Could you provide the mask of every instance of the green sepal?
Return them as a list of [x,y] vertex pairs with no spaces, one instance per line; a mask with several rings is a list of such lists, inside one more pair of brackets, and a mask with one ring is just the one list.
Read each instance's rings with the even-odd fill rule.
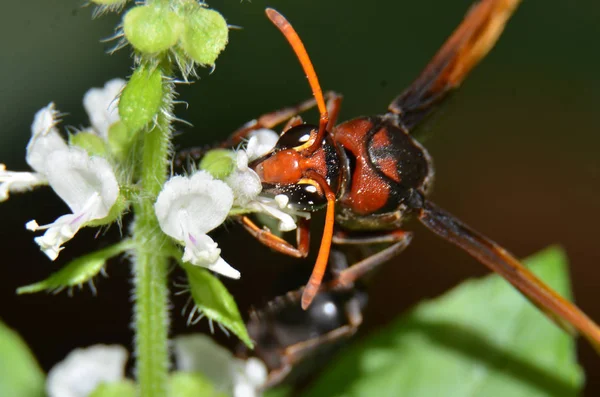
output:
[[112,155],[117,159],[123,162],[128,155],[136,134],[131,132],[122,121],[118,121],[110,126],[108,130],[108,144]]
[[0,322],[0,396],[6,396],[41,397],[45,396],[45,376],[34,356],[27,345],[23,340],[16,332]]
[[100,384],[88,397],[134,397],[137,395],[136,386],[134,382],[130,380],[124,380],[119,382],[105,383]]
[[17,289],[17,294],[34,293],[44,290],[53,291],[59,290],[70,287],[78,286],[89,281],[99,273],[105,265],[108,259],[123,252],[131,247],[131,242],[128,240],[95,252],[80,257],[70,262],[60,270],[56,272],[46,279],[36,283],[21,287]]
[[180,45],[188,57],[189,57],[199,64],[204,65],[214,65],[217,58],[228,42],[228,27],[226,22],[222,15],[216,11],[198,6],[193,10],[185,15],[183,33],[181,36]]
[[[347,349],[303,396],[408,396],[415,397],[438,396],[453,397],[474,396],[497,397],[545,397],[549,396],[572,397],[580,395],[584,377],[581,367],[577,364],[575,340],[546,318],[542,313],[500,276],[492,275],[482,279],[467,281],[437,299],[419,304],[416,308],[384,329],[352,347]],[[524,261],[534,273],[560,294],[567,297],[571,295],[565,255],[560,248],[551,247]]]
[[127,208],[129,204],[124,195],[120,193],[115,202],[109,211],[108,215],[103,218],[90,221],[85,224],[86,227],[95,227],[107,225],[111,224],[118,220],[123,214]]
[[231,331],[250,348],[253,348],[253,343],[250,338],[235,301],[221,281],[208,271],[203,268],[189,264],[182,264],[188,276],[191,294],[198,311],[205,315],[208,319],[216,321],[224,326]]
[[[177,372],[173,372],[170,378],[170,396],[175,397],[195,397],[199,396],[208,397],[227,397],[227,394],[217,391],[209,380],[203,375],[199,373]],[[207,360],[210,360],[210,357],[206,357]]]
[[152,55],[169,49],[177,43],[183,29],[183,25],[179,16],[168,8],[157,4],[137,6],[130,9],[126,14],[123,20],[123,28],[125,37],[137,51],[146,55]]
[[141,64],[134,72],[124,89],[119,100],[119,114],[122,121],[130,131],[135,132],[140,130],[153,120],[159,111],[162,102],[163,92],[162,75],[159,69],[151,67],[145,64]]
[[101,137],[96,134],[92,132],[85,131],[81,131],[71,135],[69,135],[69,144],[72,145],[77,146],[85,150],[90,156],[95,156],[106,157],[106,146],[105,141]]
[[234,152],[226,149],[215,149],[207,152],[199,163],[199,168],[208,172],[215,178],[223,180],[230,175],[233,170],[235,165]]

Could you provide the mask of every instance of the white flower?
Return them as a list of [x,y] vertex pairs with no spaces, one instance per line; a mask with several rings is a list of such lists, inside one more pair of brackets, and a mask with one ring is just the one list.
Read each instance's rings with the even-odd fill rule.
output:
[[199,372],[206,376],[217,390],[236,397],[256,397],[261,395],[260,389],[267,380],[267,369],[264,363],[255,357],[244,360],[236,358],[226,349],[215,343],[213,339],[203,334],[194,334],[192,335],[180,336],[174,339],[176,366],[180,371],[189,372]]
[[117,78],[107,81],[103,88],[93,88],[87,91],[83,99],[83,104],[85,109],[88,114],[93,130],[101,137],[106,140],[108,136],[109,127],[120,120],[118,110],[119,95],[127,82],[122,79]]
[[262,187],[260,179],[256,172],[248,167],[248,157],[245,150],[238,150],[236,153],[236,166],[230,175],[226,178],[225,182],[230,186],[233,191],[235,205],[243,207],[258,196],[262,189]]
[[184,245],[183,261],[202,266],[231,278],[239,278],[241,274],[220,257],[221,252],[216,243],[206,234],[224,222],[233,204],[233,192],[224,182],[214,179],[208,172],[199,171],[190,176],[175,176],[166,182],[155,203],[155,212],[161,228],[165,233]]
[[[309,218],[311,214],[291,210],[287,205],[289,201],[288,197],[284,195],[280,195],[273,198],[260,196],[262,189],[260,178],[255,171],[248,167],[248,161],[254,158],[260,157],[271,150],[277,139],[277,135],[271,130],[262,129],[254,132],[248,142],[246,150],[238,150],[236,153],[236,167],[230,175],[225,180],[232,190],[234,195],[234,204],[238,207],[249,210],[253,212],[264,213],[279,220],[278,229],[283,232],[294,230],[297,226],[294,217],[290,214]],[[273,141],[273,135],[275,135],[275,141]]]
[[26,154],[26,161],[36,173],[8,171],[4,164],[0,164],[0,202],[9,198],[9,192],[21,192],[26,191],[38,186],[47,184],[45,165],[47,156],[54,151],[67,149],[67,145],[55,127],[58,121],[58,113],[55,109],[55,105],[52,103],[38,111],[35,116],[31,128],[32,135],[28,144]]
[[115,382],[123,379],[128,353],[124,347],[116,345],[96,345],[85,348],[77,349],[68,354],[66,358],[54,366],[48,374],[46,385],[46,391],[49,397],[88,397],[100,384]]
[[274,147],[279,139],[279,135],[272,130],[262,128],[264,129],[259,129],[249,134],[250,138],[247,144],[246,149],[247,154],[250,161],[254,160],[261,157],[271,151]]
[[39,226],[35,220],[28,222],[26,228],[33,231],[47,229],[43,236],[35,238],[36,242],[47,256],[52,260],[56,259],[64,243],[71,239],[80,228],[90,221],[105,218],[116,201],[119,195],[119,186],[111,166],[105,159],[98,157],[91,157],[82,149],[73,147],[65,150],[52,151],[47,157],[44,168],[49,184],[56,193],[71,208],[72,214],[63,215],[50,224]]
[[37,186],[47,184],[47,180],[42,174],[27,172],[15,172],[6,170],[6,166],[0,162],[0,202],[7,200],[9,197],[9,192],[15,193],[28,191]]

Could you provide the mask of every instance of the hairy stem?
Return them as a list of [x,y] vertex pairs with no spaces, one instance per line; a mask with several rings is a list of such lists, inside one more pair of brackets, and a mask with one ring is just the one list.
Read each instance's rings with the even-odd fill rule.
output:
[[139,395],[146,397],[168,396],[169,351],[168,346],[169,322],[168,274],[170,242],[160,230],[153,206],[157,196],[166,180],[169,155],[169,145],[171,134],[170,117],[172,106],[173,83],[164,78],[172,73],[170,67],[161,66],[163,78],[163,105],[155,124],[149,131],[144,131],[142,155],[141,182],[142,193],[134,207],[135,213],[135,221],[133,229],[133,239],[135,243],[135,254],[133,270],[134,280],[134,309],[135,349],[137,357],[137,366],[136,370],[139,387]]

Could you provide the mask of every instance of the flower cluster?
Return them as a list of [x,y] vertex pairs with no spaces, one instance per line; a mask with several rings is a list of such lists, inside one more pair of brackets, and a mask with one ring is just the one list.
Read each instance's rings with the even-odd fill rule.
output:
[[[51,260],[55,260],[65,244],[84,226],[108,224],[116,219],[126,207],[126,201],[120,193],[123,184],[116,175],[122,155],[125,151],[122,144],[130,142],[122,137],[124,127],[118,113],[119,97],[125,86],[124,80],[115,79],[106,83],[103,88],[93,88],[85,94],[83,102],[89,117],[91,126],[71,135],[67,143],[57,128],[61,116],[52,103],[37,112],[31,128],[32,135],[27,147],[26,160],[34,172],[16,172],[6,170],[5,164],[0,164],[0,200],[6,200],[10,193],[24,192],[38,186],[47,185],[70,207],[71,213],[59,217],[52,223],[41,225],[34,219],[25,224],[30,231],[45,230],[44,234],[34,240]],[[260,178],[247,164],[272,150],[279,137],[275,132],[267,129],[261,129],[251,133],[244,149],[219,151],[220,159],[228,164],[227,173],[212,173],[210,164],[204,164],[204,168],[187,175],[175,175],[165,183],[154,205],[155,213],[162,231],[184,247],[181,261],[204,267],[231,278],[239,278],[241,274],[221,257],[221,251],[208,233],[219,226],[233,213],[262,213],[277,220],[279,231],[290,231],[296,228],[296,216],[310,216],[290,212],[285,196],[271,198],[260,195],[262,188]]]
[[43,235],[34,239],[50,260],[55,260],[62,249],[62,245],[71,239],[83,227],[93,222],[97,225],[107,223],[111,220],[109,214],[117,202],[120,194],[119,184],[113,166],[108,158],[93,154],[77,142],[107,141],[109,133],[109,128],[119,121],[116,109],[117,95],[126,83],[122,80],[116,79],[108,82],[103,89],[92,89],[85,95],[84,104],[93,126],[73,136],[91,136],[93,140],[87,139],[74,139],[69,144],[64,140],[57,127],[60,115],[53,102],[36,113],[31,129],[32,135],[26,150],[26,161],[34,172],[9,172],[4,164],[0,164],[0,200],[7,200],[10,193],[23,192],[38,186],[49,185],[55,192],[71,209],[72,213],[61,216],[51,223],[40,227],[35,219],[28,222],[26,226],[30,231],[45,230]]

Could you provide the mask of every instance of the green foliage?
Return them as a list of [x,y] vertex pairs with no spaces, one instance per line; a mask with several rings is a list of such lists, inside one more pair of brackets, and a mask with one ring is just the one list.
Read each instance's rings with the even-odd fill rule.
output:
[[127,126],[130,131],[139,131],[154,119],[158,112],[162,102],[164,93],[162,81],[162,75],[159,69],[151,67],[147,65],[139,65],[132,75],[122,93],[119,103],[119,114],[123,123]]
[[[305,395],[310,396],[428,396],[545,397],[549,396],[566,397],[579,395],[583,381],[583,374],[576,361],[574,340],[548,320],[521,295],[496,274],[482,279],[467,281],[438,299],[419,304],[416,308],[382,331],[347,350]],[[569,281],[565,256],[559,248],[550,248],[525,261],[534,272],[564,296],[570,296]]]
[[170,378],[171,397],[195,397],[199,396],[206,397],[227,397],[227,395],[216,390],[208,379],[199,373],[174,372]]
[[0,322],[0,396],[23,397],[41,397],[45,395],[45,377],[34,357],[25,343],[15,332]]
[[184,22],[185,26],[181,39],[180,45],[184,52],[192,59],[199,64],[204,65],[214,65],[217,58],[220,53],[225,47],[228,41],[228,26],[223,16],[216,11],[200,7],[196,7],[194,11],[187,14]]
[[249,336],[236,304],[233,298],[222,283],[208,271],[200,267],[184,264],[183,266],[188,276],[192,296],[199,311],[204,314],[208,318],[218,322],[230,330],[251,349],[254,345]]
[[21,287],[17,289],[17,294],[33,293],[45,290],[52,291],[77,286],[89,281],[99,273],[105,265],[108,259],[121,253],[131,247],[130,241],[126,240],[114,245],[91,253],[75,259],[46,279],[36,283]]
[[136,387],[133,381],[127,380],[123,380],[123,381],[111,383],[104,383],[99,385],[88,397],[136,397]]
[[125,16],[123,22],[123,28],[125,36],[135,49],[142,53],[150,55],[165,51],[175,45],[179,39],[183,28],[181,21],[178,15],[167,6],[162,6],[158,4],[138,6],[129,10]]

